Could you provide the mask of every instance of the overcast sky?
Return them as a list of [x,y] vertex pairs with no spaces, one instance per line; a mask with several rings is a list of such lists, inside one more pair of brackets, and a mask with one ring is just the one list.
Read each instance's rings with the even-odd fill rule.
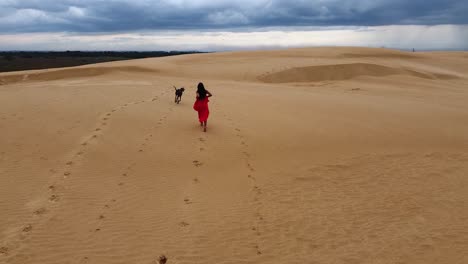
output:
[[436,49],[468,49],[468,0],[236,0],[41,0],[0,0],[0,50],[205,50],[225,50],[294,47],[309,46],[381,46],[397,48]]

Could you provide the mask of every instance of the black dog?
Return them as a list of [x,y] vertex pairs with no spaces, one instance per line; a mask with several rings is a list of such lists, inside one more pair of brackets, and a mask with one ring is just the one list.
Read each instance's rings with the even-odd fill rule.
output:
[[186,90],[183,87],[179,89],[178,89],[175,87],[174,86],[175,92],[175,103],[179,104],[181,100],[183,93]]

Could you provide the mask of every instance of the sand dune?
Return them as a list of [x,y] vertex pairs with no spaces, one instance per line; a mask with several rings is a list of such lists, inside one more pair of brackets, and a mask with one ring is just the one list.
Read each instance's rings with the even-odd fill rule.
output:
[[[468,63],[464,52],[410,53],[384,49],[352,48],[311,48],[287,50],[202,54],[107,63],[72,68],[0,74],[0,263],[16,264],[31,263],[157,263],[159,256],[164,255],[172,263],[468,263],[468,121]],[[196,84],[201,80],[213,94],[207,134],[201,131],[192,107]],[[173,85],[187,88],[180,105],[173,104]]]
[[302,67],[290,69],[266,75],[261,77],[260,80],[269,83],[307,82],[330,81],[348,80],[362,76],[369,76],[380,77],[394,75],[405,75],[429,79],[456,79],[456,76],[446,74],[428,73],[420,72],[407,69],[402,69],[383,66],[382,65],[363,63],[352,63],[348,64],[342,64],[326,65]]
[[60,80],[65,79],[87,77],[91,77],[114,73],[119,72],[132,72],[151,73],[155,70],[148,69],[141,67],[134,66],[120,67],[107,66],[95,67],[88,67],[78,67],[66,69],[60,69],[33,71],[26,71],[22,73],[18,73],[4,74],[0,79],[0,84],[7,84],[19,82],[24,81],[45,81]]

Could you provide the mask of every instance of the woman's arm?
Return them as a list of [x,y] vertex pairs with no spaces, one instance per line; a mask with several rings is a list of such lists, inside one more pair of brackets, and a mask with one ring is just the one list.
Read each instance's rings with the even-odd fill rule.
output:
[[207,92],[207,97],[211,97],[212,95],[209,91],[205,91]]

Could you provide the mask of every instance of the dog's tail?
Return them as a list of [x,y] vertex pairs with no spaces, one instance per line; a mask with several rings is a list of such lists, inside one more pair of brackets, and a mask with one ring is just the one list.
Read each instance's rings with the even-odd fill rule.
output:
[[177,87],[173,85],[174,89],[177,90]]

